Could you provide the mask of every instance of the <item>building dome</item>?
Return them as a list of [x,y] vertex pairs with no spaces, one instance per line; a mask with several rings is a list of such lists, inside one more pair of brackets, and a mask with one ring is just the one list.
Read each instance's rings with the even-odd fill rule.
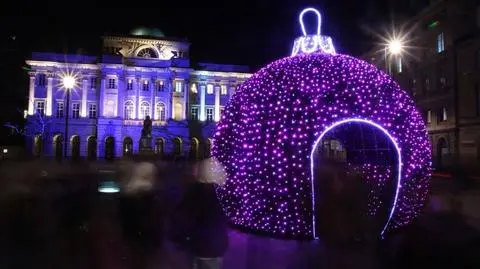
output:
[[316,224],[325,216],[315,213],[322,185],[316,185],[322,174],[316,174],[319,168],[329,163],[317,160],[325,155],[319,154],[326,142],[330,143],[334,138],[345,149],[342,164],[362,177],[372,191],[368,198],[368,210],[373,217],[382,215],[380,233],[408,224],[418,215],[426,200],[431,169],[431,152],[425,124],[411,97],[404,91],[386,74],[367,62],[345,55],[319,52],[289,57],[276,61],[261,69],[239,87],[224,112],[215,132],[213,153],[226,170],[226,183],[217,189],[217,194],[228,217],[236,226],[270,235],[291,238],[316,237]]
[[166,36],[165,35],[160,29],[156,28],[154,28],[142,27],[144,26],[133,29],[130,33],[131,35],[136,36],[145,36],[162,38]]

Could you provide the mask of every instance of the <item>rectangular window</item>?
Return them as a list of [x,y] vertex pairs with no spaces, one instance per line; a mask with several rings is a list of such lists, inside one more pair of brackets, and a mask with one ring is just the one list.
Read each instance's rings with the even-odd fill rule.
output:
[[401,57],[397,57],[397,71],[398,73],[402,73],[403,69],[402,63],[402,59]]
[[206,120],[209,121],[213,121],[213,108],[206,108]]
[[62,102],[57,102],[56,113],[56,118],[63,118],[64,116],[64,103]]
[[97,116],[97,105],[94,103],[90,103],[89,106],[89,118],[91,119],[95,119]]
[[438,34],[437,35],[437,53],[440,53],[444,51],[445,50],[444,37],[444,33],[442,32]]
[[76,119],[79,118],[80,114],[79,115],[80,108],[80,104],[78,103],[73,103],[72,106],[72,118]]
[[197,93],[198,93],[197,87],[195,83],[194,82],[191,86],[191,92],[196,94]]
[[213,94],[213,85],[212,84],[208,84],[207,87],[207,94]]
[[225,85],[221,85],[221,95],[227,95],[227,86]]
[[91,86],[92,89],[96,89],[97,85],[97,79],[96,77],[92,77],[90,80]]
[[45,101],[41,100],[43,101],[37,101],[36,104],[36,110],[39,115],[44,116],[45,110]]
[[444,77],[440,77],[440,85],[441,89],[445,89],[446,87],[446,78]]
[[191,119],[194,120],[198,120],[198,107],[192,107],[191,110]]
[[428,77],[425,77],[424,82],[424,87],[426,91],[430,91],[430,81]]
[[446,107],[441,107],[443,108],[439,109],[437,116],[439,122],[442,122],[447,120],[448,118],[448,112]]
[[133,80],[131,79],[129,79],[127,83],[127,90],[133,90]]
[[176,81],[175,84],[175,92],[182,92],[182,82],[180,81]]
[[427,110],[427,123],[431,123],[432,119],[432,111],[431,110]]
[[45,86],[46,84],[46,75],[44,74],[39,74],[37,78],[38,82],[37,83],[38,86]]
[[159,80],[158,82],[157,80],[157,91],[164,91],[164,82],[163,80]]
[[114,78],[109,78],[107,82],[108,82],[107,84],[107,88],[110,89],[116,89],[116,79]]
[[148,91],[149,89],[149,82],[148,80],[144,80],[143,83],[142,90],[144,91]]

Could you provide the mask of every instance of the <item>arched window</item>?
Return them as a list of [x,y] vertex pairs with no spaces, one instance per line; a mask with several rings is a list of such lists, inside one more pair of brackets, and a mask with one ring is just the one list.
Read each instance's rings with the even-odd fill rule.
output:
[[137,57],[148,58],[158,58],[158,56],[155,50],[152,48],[147,47],[142,49],[138,52]]
[[124,107],[124,119],[129,120],[134,118],[134,105],[132,101],[126,101]]
[[166,115],[165,104],[161,103],[157,103],[155,109],[155,120],[164,121],[166,120]]
[[150,116],[150,104],[147,102],[145,101],[140,104],[140,113],[139,118],[143,120],[144,119],[148,116]]

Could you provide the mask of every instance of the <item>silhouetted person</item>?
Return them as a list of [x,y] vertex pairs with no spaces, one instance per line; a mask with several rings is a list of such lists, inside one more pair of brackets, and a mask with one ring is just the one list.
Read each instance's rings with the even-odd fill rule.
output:
[[216,195],[215,183],[202,177],[206,174],[200,173],[200,175],[195,174],[198,180],[193,183],[188,188],[178,210],[180,214],[184,214],[184,220],[189,223],[178,224],[182,225],[184,230],[180,236],[185,238],[183,244],[193,256],[192,264],[192,268],[199,269],[212,269],[221,268],[222,260],[228,246],[228,223]]
[[155,251],[161,247],[163,230],[162,229],[162,210],[159,199],[161,199],[155,184],[156,167],[149,163],[144,162],[134,164],[129,168],[133,170],[128,174],[128,178],[124,180],[120,202],[120,208],[124,237],[132,250],[133,260],[133,268],[147,268],[150,261],[153,257]]

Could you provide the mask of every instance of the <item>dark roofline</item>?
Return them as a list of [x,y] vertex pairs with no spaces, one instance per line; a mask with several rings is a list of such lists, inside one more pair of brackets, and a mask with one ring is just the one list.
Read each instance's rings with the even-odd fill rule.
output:
[[194,65],[195,69],[195,70],[214,71],[232,72],[243,73],[250,73],[250,67],[246,65],[225,64],[210,63],[202,62],[198,62]]
[[91,64],[95,64],[99,61],[97,56],[90,55],[76,54],[54,53],[50,52],[32,52],[31,59],[29,60],[40,61],[62,62],[65,63],[78,63]]

